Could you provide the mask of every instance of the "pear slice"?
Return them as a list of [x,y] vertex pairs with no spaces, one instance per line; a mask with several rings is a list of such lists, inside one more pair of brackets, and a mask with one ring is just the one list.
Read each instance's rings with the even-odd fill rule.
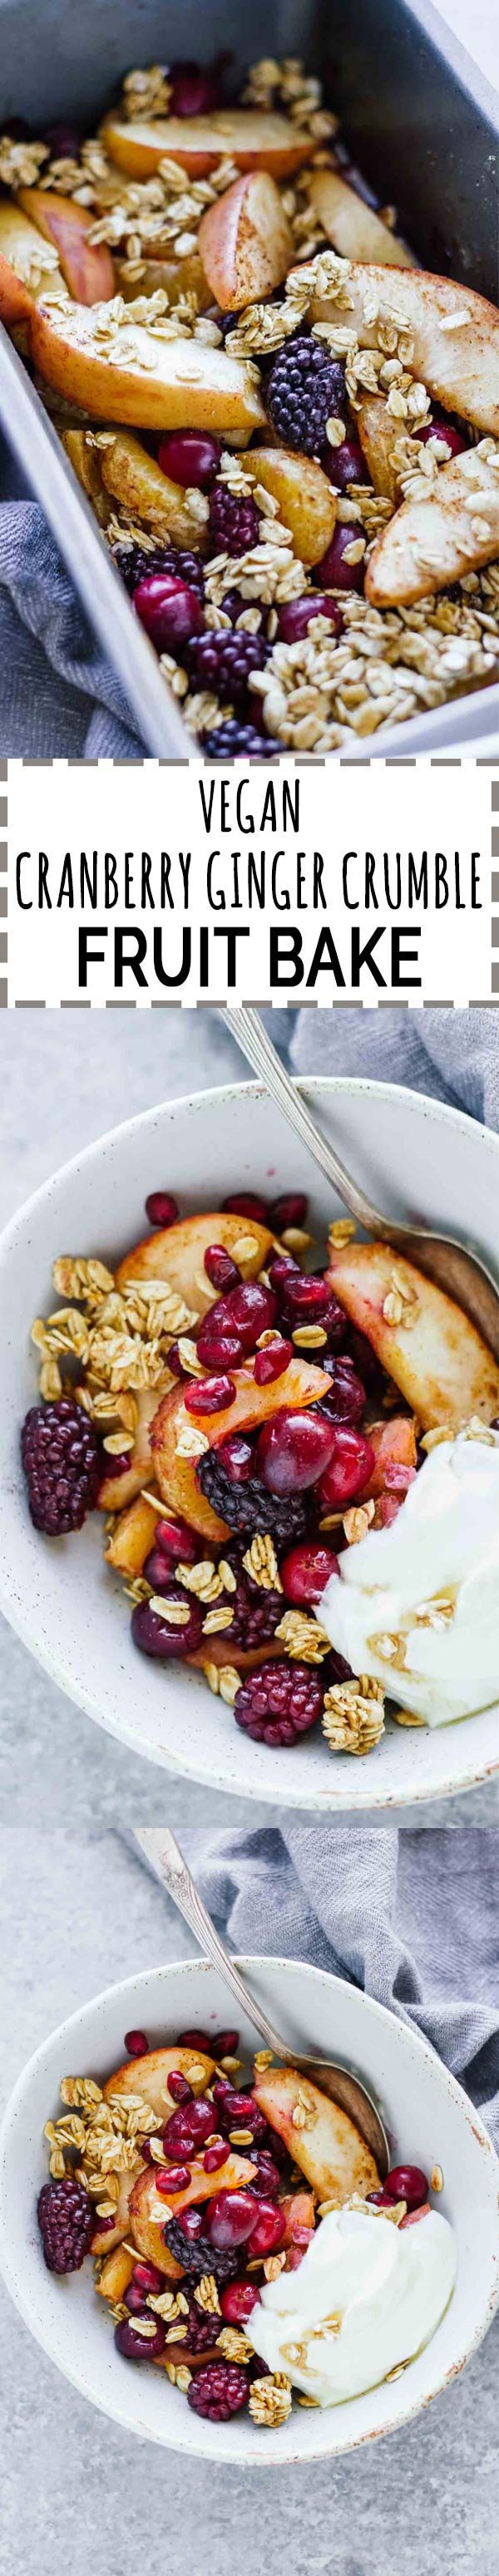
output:
[[[271,2125],[282,2139],[320,2201],[331,2198],[341,2204],[355,2192],[365,2197],[379,2186],[379,2174],[373,2157],[348,2115],[332,2101],[308,2078],[287,2067],[272,2068],[255,2078],[254,2088],[255,2098]],[[306,2125],[295,2125],[293,2114],[303,2106],[307,2116]]]
[[54,391],[101,421],[146,429],[197,428],[222,433],[226,443],[244,446],[265,415],[247,363],[231,358],[225,349],[179,338],[164,341],[143,325],[127,319],[117,320],[113,304],[90,307],[69,303],[60,309],[45,302],[34,308],[31,323],[31,347],[34,364]]
[[169,252],[155,256],[151,249],[140,261],[140,277],[131,273],[131,265],[124,256],[115,258],[116,287],[126,301],[134,301],[138,294],[149,296],[159,290],[166,292],[170,305],[174,307],[184,293],[195,293],[199,312],[203,314],[214,300],[197,251],[186,253],[176,260]]
[[[194,1417],[186,1408],[183,1390],[181,1386],[164,1398],[157,1411],[151,1436],[155,1476],[164,1500],[204,1536],[221,1543],[228,1535],[227,1526],[203,1495],[196,1476],[196,1459],[184,1454],[178,1443],[194,1432]],[[294,1357],[278,1380],[261,1386],[256,1383],[251,1362],[231,1373],[236,1389],[235,1396],[225,1410],[203,1418],[202,1429],[209,1446],[218,1446],[233,1431],[256,1430],[265,1419],[281,1409],[304,1410],[327,1394],[330,1382],[325,1372]],[[231,1661],[229,1630],[226,1661]]]
[[116,1288],[121,1291],[126,1283],[156,1278],[166,1282],[185,1302],[203,1316],[219,1294],[204,1269],[204,1256],[210,1246],[221,1246],[231,1255],[245,1280],[255,1277],[265,1265],[273,1239],[269,1229],[254,1219],[223,1211],[215,1211],[179,1220],[166,1229],[155,1229],[124,1256],[116,1272]]
[[115,289],[113,261],[107,245],[93,246],[89,238],[96,217],[70,199],[42,189],[20,188],[18,195],[18,204],[46,241],[54,247],[59,266],[70,294],[78,303],[90,306],[113,297]]
[[397,473],[393,457],[394,445],[397,437],[398,425],[388,410],[387,399],[380,395],[368,395],[361,401],[356,415],[359,438],[368,468],[371,482],[376,493],[395,503],[399,487]]
[[20,277],[11,262],[0,252],[0,321],[11,331],[22,329],[27,341],[26,326],[30,327],[33,305],[32,293]]
[[141,1574],[145,1560],[154,1544],[157,1520],[161,1515],[161,1505],[158,1497],[157,1509],[140,1494],[121,1512],[104,1552],[106,1560],[114,1569],[131,1580]]
[[183,2267],[176,2260],[165,2243],[164,2230],[167,2220],[167,2204],[163,2201],[161,2218],[160,2214],[160,2197],[157,2193],[154,2182],[154,2169],[145,2166],[134,2179],[127,2233],[133,2242],[139,2255],[145,2260],[153,2263],[164,2276],[166,2281],[180,2281],[183,2277]]
[[311,173],[307,191],[311,202],[319,216],[329,240],[341,256],[355,261],[380,263],[384,265],[411,268],[417,266],[413,255],[405,243],[382,221],[380,217],[335,170],[319,169]]
[[[140,2158],[131,2170],[119,2171],[119,2196],[117,2202],[114,2229],[100,2225],[96,2216],[96,2227],[90,2249],[93,2255],[110,2254],[119,2246],[128,2233],[129,2227],[129,2207],[134,2184],[140,2169]],[[105,2198],[105,2183],[103,2178],[102,2198]]]
[[294,553],[307,566],[319,562],[330,544],[336,520],[338,497],[322,468],[318,462],[294,451],[276,447],[251,448],[245,460],[245,471],[277,501],[281,519],[290,530]]
[[[68,293],[55,247],[45,249],[36,225],[15,201],[6,199],[0,203],[0,255],[28,291],[29,298],[35,300],[55,290],[64,299]],[[33,192],[29,190],[26,194],[30,200]]]
[[341,281],[341,293],[348,298],[339,307],[335,295],[314,297],[311,308],[311,321],[337,322],[356,329],[362,347],[375,347],[379,320],[395,323],[398,330],[406,332],[412,344],[411,372],[442,405],[484,432],[499,435],[499,312],[484,297],[443,277],[414,269],[392,269],[388,277],[385,265],[352,263]]
[[214,299],[223,311],[237,311],[253,301],[263,300],[285,279],[294,257],[293,237],[275,181],[265,170],[255,170],[242,176],[207,209],[201,220],[198,237],[201,260]]
[[124,120],[114,109],[105,120],[100,134],[103,146],[110,159],[131,178],[150,177],[166,158],[175,161],[195,179],[205,178],[224,160],[229,159],[240,171],[265,170],[278,179],[288,178],[312,157],[317,145],[314,139],[281,113],[227,106],[196,118],[157,118],[153,122]]
[[177,2044],[148,2052],[128,2060],[110,2075],[103,2088],[104,2099],[112,2103],[114,2096],[122,2104],[126,2104],[126,2096],[139,2097],[150,2110],[160,2117],[164,2127],[175,2110],[174,2100],[168,2096],[168,2078],[171,2073],[178,2073],[184,2076],[196,2096],[203,2095],[216,2073],[214,2059],[196,2047]]
[[[170,539],[181,547],[197,547],[203,532],[202,514],[195,516],[188,502],[185,489],[170,479],[132,432],[118,431],[111,444],[100,451],[100,465],[105,489],[133,521],[140,520],[151,533],[166,542]],[[196,501],[202,497],[196,493]]]
[[62,430],[62,444],[77,477],[91,503],[100,525],[106,528],[112,513],[111,500],[104,490],[102,478],[102,454],[90,442],[87,431],[79,428],[71,428]]
[[499,557],[499,449],[490,459],[475,446],[439,470],[436,485],[422,498],[414,496],[406,500],[381,532],[368,562],[365,583],[366,597],[377,607],[409,606],[432,592],[440,590]]
[[490,1423],[499,1411],[499,1373],[496,1362],[470,1320],[450,1297],[408,1260],[381,1242],[358,1242],[336,1252],[330,1250],[328,1277],[336,1295],[355,1326],[362,1331],[425,1429],[449,1424],[456,1429],[474,1416]]
[[131,2278],[133,2269],[133,2256],[127,2252],[124,2246],[118,2245],[103,2261],[99,2277],[94,2281],[97,2294],[114,2304],[123,2300]]
[[[161,1384],[153,1389],[141,1389],[137,1395],[138,1421],[133,1450],[129,1454],[130,1462],[126,1470],[119,1475],[113,1473],[113,1458],[109,1455],[109,1469],[104,1475],[98,1494],[98,1508],[106,1512],[120,1512],[140,1494],[142,1488],[151,1476],[151,1426],[161,1398]],[[165,1375],[171,1379],[171,1374],[165,1370]]]

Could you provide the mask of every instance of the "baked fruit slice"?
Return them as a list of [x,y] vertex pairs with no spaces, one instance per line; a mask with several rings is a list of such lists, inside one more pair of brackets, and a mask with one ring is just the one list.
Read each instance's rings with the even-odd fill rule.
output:
[[228,444],[244,446],[264,418],[261,402],[246,362],[232,358],[223,348],[185,339],[162,340],[144,325],[128,319],[117,323],[112,304],[106,327],[106,306],[89,307],[69,302],[60,309],[42,303],[33,309],[31,324],[31,356],[40,373],[58,395],[76,404],[101,421],[146,429],[199,428],[221,433]]
[[140,2096],[148,2108],[160,2116],[165,2125],[175,2109],[174,2100],[166,2098],[170,2073],[180,2073],[189,2083],[192,2091],[196,2096],[203,2095],[216,2073],[214,2060],[196,2047],[178,2045],[167,2048],[148,2052],[142,2056],[129,2059],[109,2077],[103,2089],[105,2101],[115,2098],[124,2103],[127,2096]]
[[[271,2068],[254,2079],[255,2098],[272,2127],[276,2130],[321,2202],[329,2197],[341,2204],[355,2192],[365,2197],[379,2186],[379,2174],[373,2157],[347,2114],[306,2077],[291,2068]],[[306,2114],[303,2125],[292,2116],[297,2111]]]
[[[196,1477],[196,1458],[184,1453],[179,1443],[193,1431],[193,1416],[186,1408],[183,1390],[181,1386],[164,1398],[157,1411],[152,1432],[152,1451],[155,1475],[162,1497],[201,1535],[220,1543],[228,1536],[227,1525],[214,1510],[201,1491]],[[324,1371],[294,1357],[277,1381],[261,1385],[256,1384],[251,1364],[231,1373],[236,1389],[234,1398],[224,1411],[202,1416],[202,1429],[209,1446],[218,1447],[233,1431],[255,1430],[275,1412],[285,1409],[306,1410],[328,1393],[330,1381]]]
[[279,180],[290,177],[313,156],[316,146],[310,134],[300,132],[296,125],[281,114],[228,106],[218,111],[192,118],[128,121],[113,110],[101,127],[101,140],[109,158],[133,179],[152,176],[165,158],[175,161],[195,179],[207,177],[224,160],[229,159],[243,172],[263,169]]
[[[25,287],[27,301],[22,311],[30,313],[32,301],[56,290],[64,300],[67,290],[55,247],[44,252],[43,242],[35,224],[15,201],[6,198],[0,204],[0,260]],[[2,316],[6,321],[9,317],[6,311]],[[18,319],[15,312],[12,319]]]
[[398,424],[388,410],[387,400],[381,395],[368,395],[361,401],[356,415],[358,434],[374,490],[395,504],[399,487],[393,452],[397,436]]
[[113,297],[115,290],[114,266],[110,251],[106,245],[94,246],[89,238],[96,217],[70,199],[55,192],[20,188],[17,202],[43,238],[55,248],[61,272],[71,296],[82,305],[90,306]]
[[415,258],[404,242],[336,171],[325,169],[312,171],[308,185],[308,195],[320,218],[329,240],[341,256],[358,261],[408,268],[416,266]]
[[122,1290],[127,1282],[154,1279],[166,1280],[176,1295],[203,1316],[218,1295],[204,1268],[204,1256],[211,1246],[222,1246],[234,1261],[245,1279],[253,1278],[265,1266],[273,1239],[269,1229],[255,1220],[222,1211],[211,1211],[174,1222],[170,1227],[152,1231],[125,1255],[115,1274],[117,1290]]
[[[408,334],[412,347],[410,370],[442,405],[484,432],[499,435],[499,313],[484,297],[448,279],[415,269],[391,270],[388,278],[384,265],[352,263],[343,281],[348,293],[348,315],[342,306],[341,320],[356,328],[362,347],[375,346],[380,316]],[[330,321],[337,308],[334,296],[315,296],[311,309],[312,321]]]
[[112,1457],[109,1466],[109,1473],[104,1475],[98,1494],[98,1508],[106,1512],[120,1512],[139,1495],[151,1474],[151,1451],[150,1436],[152,1423],[160,1401],[161,1389],[157,1388],[140,1390],[136,1397],[138,1412],[138,1422],[134,1446],[130,1454],[130,1463],[120,1475],[113,1474]]
[[453,1300],[409,1261],[381,1242],[354,1243],[330,1255],[329,1274],[332,1287],[353,1323],[364,1333],[383,1365],[426,1430],[444,1424],[456,1429],[474,1415],[490,1423],[499,1411],[499,1374],[496,1362],[474,1326]]
[[202,217],[198,237],[201,260],[213,297],[223,311],[235,311],[270,294],[284,280],[293,261],[293,237],[275,181],[267,171],[257,170],[244,174],[210,206]]
[[381,533],[369,559],[365,584],[366,596],[376,607],[408,606],[432,592],[442,590],[499,556],[499,449],[491,459],[473,447],[439,470],[436,486],[426,496],[407,499]]
[[338,497],[321,466],[317,461],[290,449],[263,446],[249,450],[245,461],[245,469],[256,485],[260,484],[277,502],[281,520],[289,528],[294,551],[299,559],[307,566],[319,562],[330,544],[336,520]]

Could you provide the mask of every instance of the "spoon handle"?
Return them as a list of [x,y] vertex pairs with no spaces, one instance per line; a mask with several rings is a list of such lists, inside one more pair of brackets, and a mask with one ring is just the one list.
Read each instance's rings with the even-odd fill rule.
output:
[[224,1025],[228,1024],[234,1038],[295,1132],[315,1160],[324,1176],[337,1190],[353,1217],[369,1231],[389,1239],[393,1231],[346,1169],[330,1143],[319,1130],[304,1100],[279,1059],[271,1039],[257,1011],[248,1005],[232,1009],[223,1008]]
[[184,1857],[171,1829],[136,1829],[136,1839],[153,1865],[169,1895],[230,1989],[237,2004],[250,2019],[269,2047],[284,2061],[289,2057],[289,2049],[276,2031],[261,2006],[255,2003],[217,1932],[199,1894]]

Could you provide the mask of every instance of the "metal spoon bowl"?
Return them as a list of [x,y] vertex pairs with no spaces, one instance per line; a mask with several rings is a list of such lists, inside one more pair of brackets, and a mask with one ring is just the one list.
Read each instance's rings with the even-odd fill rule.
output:
[[172,1830],[136,1829],[136,1839],[150,1860],[163,1885],[229,1988],[236,2002],[277,2057],[314,2081],[351,2119],[375,2160],[381,2181],[385,2180],[391,2161],[388,2138],[374,2099],[360,2079],[336,2061],[314,2056],[290,2046],[275,2029],[262,2007],[255,2001],[218,1934],[204,1905]]
[[415,1262],[435,1283],[453,1297],[478,1330],[495,1357],[499,1351],[499,1296],[497,1280],[481,1257],[452,1236],[437,1233],[423,1225],[389,1221],[361,1189],[316,1124],[298,1086],[290,1078],[257,1011],[248,1005],[224,1010],[223,1015],[239,1047],[330,1184],[336,1189],[352,1216],[368,1234],[386,1242]]

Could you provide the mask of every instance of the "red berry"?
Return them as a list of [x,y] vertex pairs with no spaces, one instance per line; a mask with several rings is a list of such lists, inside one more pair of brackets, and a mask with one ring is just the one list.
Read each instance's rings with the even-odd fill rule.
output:
[[310,1316],[313,1320],[322,1322],[333,1302],[328,1280],[315,1274],[304,1275],[297,1269],[293,1269],[292,1273],[287,1275],[281,1283],[283,1303],[297,1321],[305,1320]]
[[254,2196],[249,2189],[222,2191],[214,2195],[209,2205],[208,2230],[211,2241],[223,2250],[243,2243],[250,2237],[255,2226],[256,2213]]
[[269,1221],[278,1237],[288,1228],[303,1228],[306,1222],[308,1203],[307,1195],[302,1192],[288,1192],[274,1200],[269,1211]]
[[139,2057],[148,2053],[148,2041],[146,2036],[143,2031],[136,2029],[131,2029],[125,2036],[124,2044],[128,2054],[133,2057]]
[[261,2257],[264,2259],[281,2245],[284,2237],[286,2225],[285,2215],[281,2207],[276,2205],[272,2199],[261,2199],[259,2206],[258,2218],[249,2239],[248,2254],[251,2260]]
[[144,2298],[159,2294],[162,2290],[164,2277],[154,2265],[146,2262],[134,2263],[132,2278],[135,2284],[142,2289]]
[[202,2160],[204,2168],[208,2173],[216,2170],[227,2162],[229,2150],[228,2143],[220,2140],[207,2148]]
[[172,1193],[158,1191],[150,1193],[145,1202],[145,1212],[151,1225],[165,1229],[177,1221],[179,1214],[178,1204]]
[[123,2357],[138,2361],[153,2360],[163,2352],[166,2338],[166,2329],[162,2319],[158,2317],[154,2319],[150,2310],[143,2307],[142,2315],[145,2323],[146,2317],[149,2326],[154,2323],[155,2329],[154,2335],[141,2335],[139,2319],[123,2319],[116,2325],[114,2340],[117,2349]]
[[190,640],[202,626],[203,615],[199,597],[184,582],[172,575],[152,575],[143,577],[133,593],[133,606],[138,617],[158,653],[180,646]]
[[[124,2295],[125,2303],[130,2313],[144,2315],[145,2303],[145,2295],[143,2287],[139,2286],[132,2277]],[[160,2283],[161,2283],[161,2276],[157,2275]]]
[[173,117],[194,118],[212,111],[222,104],[223,92],[220,64],[216,63],[210,68],[189,60],[180,60],[171,65],[169,75],[171,86],[171,98],[168,112]]
[[236,1393],[235,1381],[228,1374],[197,1379],[190,1383],[184,1398],[187,1411],[196,1415],[211,1415],[226,1409],[232,1402]]
[[190,431],[173,431],[161,440],[158,451],[158,462],[161,469],[170,479],[187,488],[206,490],[214,480],[220,464],[221,448],[219,440],[209,434]]
[[265,2149],[258,2148],[252,2155],[252,2161],[255,2167],[254,2180],[252,2187],[257,2195],[267,2200],[272,2200],[276,2198],[280,2190],[281,2178],[280,2172],[270,2153]]
[[224,1211],[252,1219],[264,1225],[267,1221],[267,1210],[266,1203],[263,1197],[251,1192],[233,1192],[222,1201],[222,1207]]
[[368,472],[360,443],[352,437],[344,440],[340,447],[334,449],[327,443],[321,452],[321,463],[333,487],[343,492],[351,482],[363,484],[369,480]]
[[250,1443],[241,1435],[235,1433],[230,1435],[220,1445],[217,1452],[218,1460],[232,1483],[237,1484],[246,1482],[252,1473],[253,1453]]
[[293,1356],[293,1344],[284,1337],[266,1345],[263,1349],[256,1352],[253,1371],[255,1382],[259,1385],[270,1383],[279,1378],[287,1368]]
[[214,1309],[211,1309],[200,1326],[197,1337],[197,1352],[203,1367],[215,1372],[229,1370],[242,1364],[244,1354],[242,1344],[235,1330],[224,1329],[213,1321]]
[[322,1400],[321,1406],[332,1420],[357,1424],[361,1419],[366,1401],[366,1390],[349,1357],[335,1354],[334,1359],[327,1355],[322,1363],[330,1379],[330,1392]]
[[254,2305],[260,2302],[260,2291],[251,2281],[239,2280],[227,2285],[222,2291],[220,2297],[220,2306],[225,2323],[244,2326],[252,2312]]
[[433,443],[437,440],[445,444],[450,458],[457,456],[463,452],[466,446],[466,442],[462,434],[447,420],[435,418],[430,423],[418,429],[417,436],[420,442],[424,445]]
[[212,2104],[200,2099],[193,2099],[188,2104],[179,2106],[168,2122],[163,2135],[163,2149],[169,2159],[191,2160],[206,2143],[214,2128],[214,2117]]
[[175,2103],[183,2104],[194,2099],[192,2088],[183,2074],[179,2071],[174,2071],[169,2075],[167,2089]]
[[217,1302],[217,1316],[223,1329],[235,1330],[246,1354],[253,1351],[262,1333],[272,1328],[277,1317],[277,1301],[275,1293],[257,1280],[248,1280],[242,1282],[225,1297]]
[[[172,1578],[165,1601],[164,1616],[153,1610],[150,1602],[139,1602],[132,1613],[131,1629],[134,1645],[149,1657],[160,1660],[177,1659],[196,1652],[201,1641],[202,1629],[202,1610],[195,1596],[184,1593],[179,1585]],[[189,1614],[182,1625],[168,1623],[168,1601],[175,1605],[182,1604]]]
[[235,1263],[223,1245],[210,1245],[204,1255],[204,1267],[211,1284],[219,1291],[226,1291],[239,1284],[240,1273]]
[[173,2165],[168,2169],[154,2164],[154,2176],[155,2186],[160,2196],[168,2200],[171,2194],[175,2194],[188,2188],[190,2180],[190,2173],[187,2165]]
[[216,2422],[227,2421],[247,2404],[251,2384],[248,2370],[239,2365],[226,2363],[220,2360],[207,2364],[194,2372],[187,2392],[188,2405],[202,2418]]
[[215,2059],[236,2056],[239,2040],[239,2030],[217,2031],[211,2043],[211,2052]]
[[[178,2044],[184,2047],[189,2047],[209,2056],[214,2054],[213,2044],[209,2036],[206,2032],[190,2028],[177,2035]],[[189,2093],[193,2089],[188,2087]]]
[[171,1594],[172,1576],[172,1562],[159,1547],[153,1547],[144,1561],[143,1575],[153,1594],[166,1595]]
[[340,609],[329,594],[310,592],[281,606],[278,611],[277,641],[282,641],[290,645],[300,641],[307,632],[311,623],[319,616],[327,618],[338,637],[342,632],[343,621]]
[[[155,1549],[176,1562],[180,1561],[191,1563],[195,1561],[198,1553],[198,1544],[196,1535],[185,1521],[179,1518],[174,1520],[162,1519],[157,1522],[155,1534]],[[170,1364],[170,1352],[167,1363]]]
[[339,1571],[338,1559],[334,1552],[325,1545],[304,1542],[289,1553],[280,1566],[281,1581],[285,1598],[288,1602],[301,1606],[313,1605],[320,1597],[331,1577]]
[[429,2183],[422,2169],[415,2166],[401,2164],[391,2169],[387,2175],[385,2187],[391,2201],[405,2199],[408,2208],[418,2208],[428,2199]]
[[272,1416],[263,1424],[258,1437],[256,1452],[257,1471],[270,1491],[282,1496],[306,1489],[317,1482],[328,1467],[334,1449],[335,1429],[319,1409],[301,1413],[284,1410]]
[[222,2127],[230,2133],[240,2127],[252,2132],[252,2136],[255,2140],[265,2135],[267,2126],[264,2114],[251,2093],[237,2092],[221,2078],[216,2078],[213,2087],[213,2098],[216,2103]]
[[323,1710],[323,1684],[310,1666],[283,1657],[264,1664],[249,1673],[238,1691],[234,1711],[236,1723],[255,1741],[262,1742],[275,1749],[291,1747],[316,1723]]
[[358,1430],[342,1424],[337,1427],[330,1423],[332,1438],[329,1462],[320,1482],[319,1501],[324,1508],[343,1510],[364,1488],[374,1471],[375,1455],[372,1444],[367,1437]]
[[301,1277],[298,1263],[292,1255],[287,1253],[275,1257],[270,1261],[268,1274],[273,1288],[280,1293],[285,1291],[289,1275],[294,1274],[295,1278]]
[[348,555],[351,547],[362,539],[364,534],[361,520],[344,524],[337,522],[331,542],[320,563],[313,570],[321,587],[339,589],[348,592],[363,592],[364,584],[365,556],[354,562],[345,559]]

